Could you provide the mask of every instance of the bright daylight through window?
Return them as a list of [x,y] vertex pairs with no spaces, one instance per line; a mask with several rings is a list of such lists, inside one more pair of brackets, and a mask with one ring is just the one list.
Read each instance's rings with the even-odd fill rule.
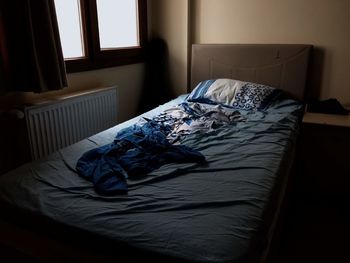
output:
[[138,36],[137,15],[137,5],[136,1],[128,0],[97,0],[97,4],[98,22],[100,45],[101,49],[117,48],[138,46],[139,44]]
[[81,22],[80,1],[78,0],[55,0],[56,14],[57,14],[59,29],[64,58],[67,59],[72,58],[83,57],[84,55],[83,49],[82,32]]

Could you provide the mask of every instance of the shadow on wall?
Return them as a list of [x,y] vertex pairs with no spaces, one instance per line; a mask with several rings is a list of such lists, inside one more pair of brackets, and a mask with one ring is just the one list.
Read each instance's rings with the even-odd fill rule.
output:
[[3,173],[8,171],[31,160],[29,147],[29,143],[26,132],[26,125],[24,117],[23,112],[16,110],[12,110],[4,112],[0,112],[0,153],[0,175]]
[[169,68],[168,64],[169,58],[168,48],[165,41],[159,38],[152,38],[147,44],[145,48],[145,74],[144,85],[142,94],[139,106],[139,113],[142,113],[152,109],[157,106],[166,102],[171,98],[169,74]]
[[314,99],[319,99],[321,94],[322,82],[323,71],[324,65],[325,51],[323,48],[319,47],[314,47],[312,51],[312,52],[309,64],[309,71],[307,83],[307,92],[305,95],[306,101],[308,101]]

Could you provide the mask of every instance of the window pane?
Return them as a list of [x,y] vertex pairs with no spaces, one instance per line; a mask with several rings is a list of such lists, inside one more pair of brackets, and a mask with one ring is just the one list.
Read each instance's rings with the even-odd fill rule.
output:
[[139,46],[138,33],[137,4],[137,0],[96,0],[97,5],[98,21],[100,43],[101,49],[115,48]]
[[55,4],[57,16],[60,35],[63,52],[64,58],[73,58],[80,57],[84,56],[82,36],[81,20],[80,5],[80,0],[55,0]]

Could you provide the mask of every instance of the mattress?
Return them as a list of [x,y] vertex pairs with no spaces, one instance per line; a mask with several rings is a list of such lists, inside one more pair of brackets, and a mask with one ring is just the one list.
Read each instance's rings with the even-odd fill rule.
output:
[[[90,182],[78,176],[75,170],[75,165],[82,154],[90,149],[110,143],[118,131],[135,123],[142,117],[150,118],[183,101],[186,96],[181,96],[149,112],[61,150],[44,159],[23,166],[0,177],[0,200],[8,205],[48,219],[68,227],[92,234],[97,237],[119,245],[133,249],[182,261],[197,262],[245,262],[250,258],[270,222],[272,203],[281,181],[289,172],[298,131],[298,116],[301,111],[301,105],[293,100],[278,100],[265,111],[240,111],[245,120],[202,134],[191,134],[182,139],[183,144],[199,151],[206,157],[206,163],[167,164],[144,177],[128,179],[128,195],[102,196],[95,192]],[[116,250],[116,257],[123,252],[113,246]]]

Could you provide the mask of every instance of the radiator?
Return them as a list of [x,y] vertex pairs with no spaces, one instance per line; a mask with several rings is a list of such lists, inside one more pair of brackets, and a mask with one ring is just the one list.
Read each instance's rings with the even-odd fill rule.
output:
[[26,107],[25,112],[32,159],[36,160],[48,155],[53,152],[99,132],[117,124],[117,102],[116,87],[86,93],[61,99],[57,101],[34,106]]

